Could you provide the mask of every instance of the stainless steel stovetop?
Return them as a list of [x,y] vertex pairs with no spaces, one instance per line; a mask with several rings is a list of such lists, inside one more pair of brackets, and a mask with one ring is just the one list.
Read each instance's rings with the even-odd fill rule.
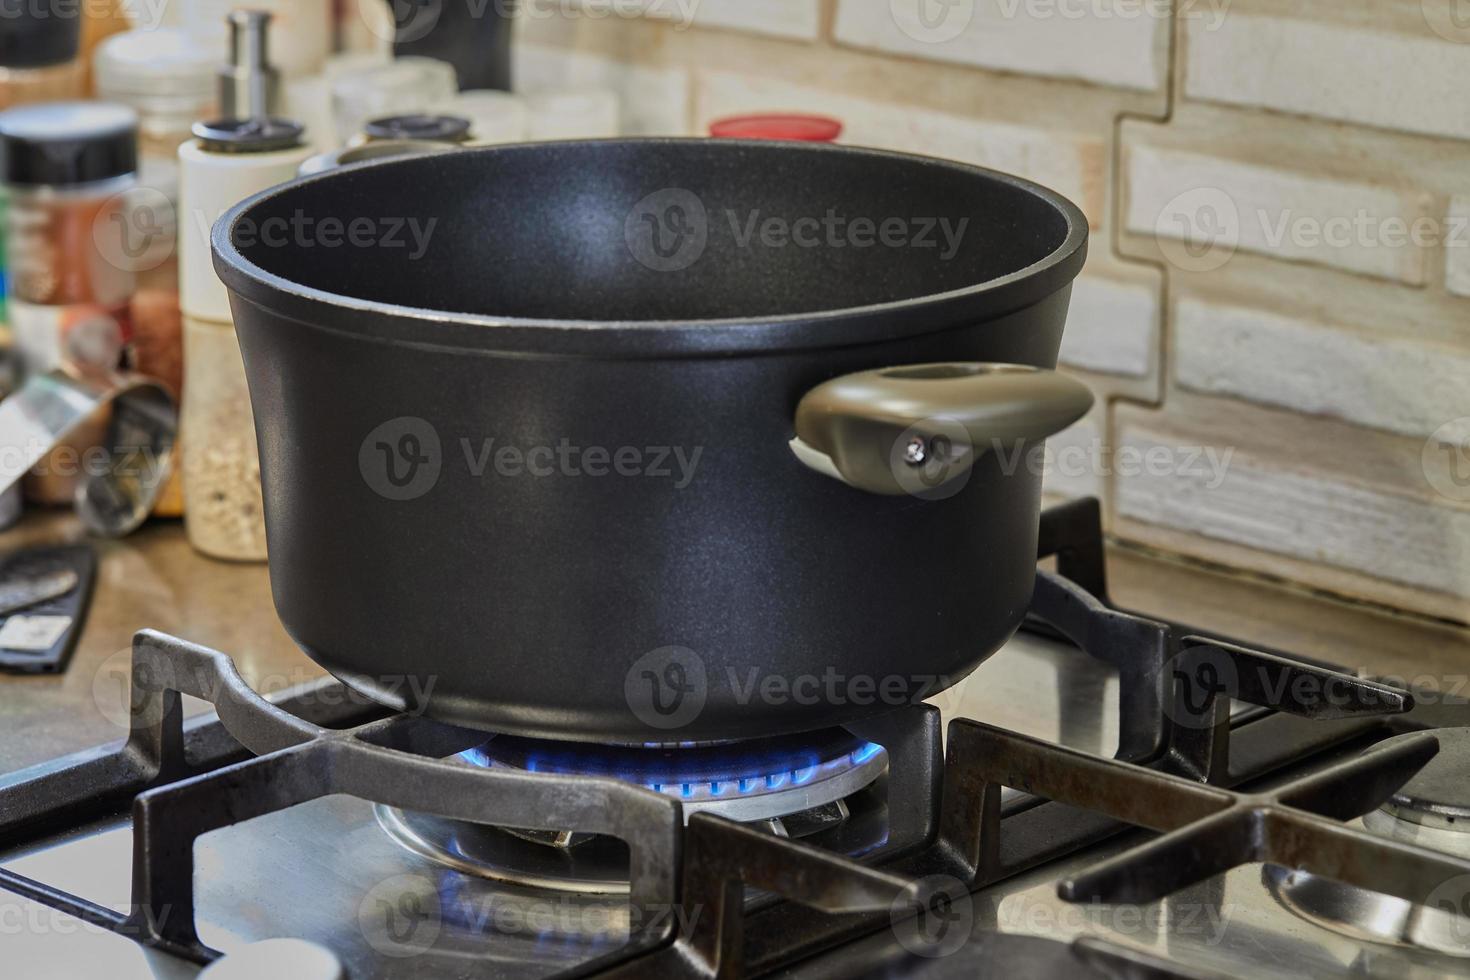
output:
[[[1062,556],[1058,574],[1039,573],[1036,622],[955,689],[858,733],[883,753],[861,752],[864,778],[839,804],[808,792],[802,813],[740,827],[705,813],[683,831],[678,790],[465,763],[477,738],[412,719],[341,717],[343,701],[318,684],[261,713],[222,656],[154,635],[140,640],[141,661],[171,666],[134,706],[138,725],[128,754],[107,749],[0,780],[0,960],[4,976],[160,978],[237,975],[388,977],[542,977],[579,969],[621,976],[699,975],[717,970],[784,976],[1284,977],[1357,975],[1408,978],[1469,974],[1470,908],[1470,708],[1423,691],[1417,707],[1391,689],[1112,611],[1064,577],[1069,573],[1101,593],[1094,513],[1083,504],[1049,514],[1042,540]],[[416,814],[415,805],[451,817],[493,812],[503,825],[557,824],[576,811],[580,829],[624,836],[633,854],[629,888],[551,889],[516,875],[488,876],[460,837],[408,848],[394,814]],[[178,746],[168,740],[178,699],[169,690],[211,695],[225,722],[191,722]],[[270,968],[251,963],[282,936],[305,940]],[[719,895],[744,880],[743,915],[720,916]],[[576,849],[529,838],[558,860]],[[939,760],[940,716],[948,727],[947,759]],[[797,833],[817,810],[832,821]],[[127,812],[140,781],[153,787]],[[203,765],[180,766],[177,747]]]

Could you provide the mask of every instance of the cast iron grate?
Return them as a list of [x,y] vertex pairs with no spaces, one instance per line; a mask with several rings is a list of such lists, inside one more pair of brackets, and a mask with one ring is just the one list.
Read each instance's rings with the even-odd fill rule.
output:
[[[699,813],[684,826],[678,801],[616,780],[484,769],[447,758],[484,740],[482,734],[382,712],[347,697],[322,697],[327,681],[289,701],[271,704],[250,689],[224,654],[145,630],[134,640],[132,734],[126,742],[0,780],[0,846],[8,850],[106,814],[131,799],[134,833],[133,910],[125,915],[0,868],[0,887],[199,963],[220,955],[200,942],[193,920],[193,844],[203,833],[337,792],[468,821],[546,830],[572,829],[616,836],[629,845],[634,932],[624,949],[576,968],[576,975],[723,977],[762,973],[891,925],[897,908],[920,914],[931,900],[920,878],[942,873],[969,888],[979,888],[1135,826],[1163,834],[1058,886],[1069,900],[1152,901],[1241,863],[1266,860],[1420,902],[1443,880],[1470,872],[1470,863],[1352,830],[1342,822],[1375,808],[1435,754],[1433,734],[1353,759],[1266,794],[1228,789],[1337,744],[1450,723],[1442,714],[1401,716],[1414,705],[1405,693],[1314,664],[1252,650],[1118,610],[1107,599],[1097,502],[1081,501],[1043,515],[1041,556],[1057,555],[1057,572],[1038,571],[1032,619],[1119,671],[1121,696],[1118,758],[1102,759],[970,721],[954,721],[942,759],[937,709],[916,705],[851,729],[890,753],[890,846],[861,862]],[[1195,976],[1135,952],[1083,940],[1066,952],[1070,961],[1130,977]],[[206,698],[216,705],[219,720],[183,724],[180,694]],[[1001,956],[1020,950],[1013,938],[981,932],[975,942]],[[1232,699],[1270,711],[1231,715]],[[1002,786],[1030,795],[1002,807]],[[679,906],[702,915],[670,915]]]

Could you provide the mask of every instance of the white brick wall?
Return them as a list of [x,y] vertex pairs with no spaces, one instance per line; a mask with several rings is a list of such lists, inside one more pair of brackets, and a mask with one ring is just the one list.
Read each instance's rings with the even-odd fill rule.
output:
[[1043,492],[1050,496],[1067,499],[1089,496],[1100,497],[1103,493],[1103,465],[1098,459],[1103,445],[1097,411],[1065,430],[1047,440],[1047,466],[1043,474]]
[[1185,92],[1187,97],[1260,107],[1394,129],[1470,139],[1470,98],[1466,98],[1466,83],[1470,76],[1470,44],[1454,43],[1424,29],[1421,36],[1413,36],[1304,19],[1247,14],[1231,10],[1213,30],[1207,20],[1186,18]]
[[615,92],[621,100],[622,131],[624,135],[684,135],[687,131],[687,114],[691,95],[688,73],[682,69],[641,67],[594,54],[570,51],[560,48],[521,42],[515,46],[513,70],[518,91],[529,92],[562,89],[606,89]]
[[1147,377],[1152,369],[1160,335],[1160,285],[1124,281],[1108,276],[1085,274],[1075,282],[1070,311],[1061,351],[1062,363],[1087,370],[1129,377]]
[[721,27],[786,38],[815,41],[818,37],[820,28],[820,12],[818,0],[666,0],[666,4],[676,7],[692,5],[695,12],[694,21],[696,26]]
[[895,103],[874,101],[755,76],[725,72],[705,72],[697,75],[699,129],[706,132],[709,120],[739,112],[787,109],[832,114],[847,124],[842,142],[956,159],[1028,177],[1054,189],[1076,202],[1096,224],[1103,210],[1102,188],[1105,145],[1101,136],[1046,129],[972,118]]
[[[1052,496],[1101,495],[1118,530],[1146,542],[1439,616],[1470,617],[1470,504],[1435,495],[1426,475],[1425,436],[1450,420],[1470,416],[1470,232],[1440,248],[1441,218],[1470,219],[1470,29],[1454,44],[1446,14],[1453,0],[1171,0],[1180,36],[1147,0],[658,0],[679,31],[625,23],[546,25],[516,52],[523,82],[535,87],[610,85],[624,98],[630,133],[705,132],[712,118],[747,111],[797,110],[833,114],[847,123],[845,142],[953,158],[1028,176],[1078,201],[1095,229],[1093,261],[1077,284],[1061,357],[1113,398],[1053,441],[1045,489]],[[1225,201],[1225,265],[1186,261],[1177,220]],[[1180,467],[1172,433],[1198,431],[1220,451],[1240,447],[1217,483],[1209,466]],[[1128,470],[1126,455],[1162,451],[1169,466]],[[1124,434],[1095,471],[1099,441]],[[1109,152],[1116,133],[1122,141],[1114,173]],[[1174,299],[1166,310],[1162,282],[1168,274]],[[1162,403],[1146,411],[1127,403],[1145,399]],[[1161,253],[1171,269],[1147,266]]]
[[1166,217],[1179,208],[1192,209],[1201,190],[1220,190],[1235,213],[1224,215],[1225,227],[1232,231],[1240,249],[1289,260],[1305,261],[1421,286],[1427,279],[1428,252],[1411,235],[1415,222],[1430,219],[1432,198],[1425,193],[1332,177],[1318,172],[1302,172],[1171,148],[1135,143],[1126,148],[1124,163],[1127,199],[1126,226],[1132,233],[1180,238],[1179,225]]
[[1208,393],[1225,394],[1421,438],[1447,422],[1470,414],[1470,353],[1460,348],[1368,334],[1341,326],[1298,319],[1266,310],[1183,298],[1177,304],[1174,329],[1175,371],[1180,385]]
[[[726,28],[781,38],[814,41],[820,37],[820,0],[559,0],[561,8],[578,11],[588,19],[606,19],[612,17],[643,17],[670,22],[680,31],[693,27]],[[560,5],[552,0],[540,0],[521,6],[522,17],[535,16],[544,10],[555,17]]]
[[[1135,467],[1120,457],[1116,494],[1118,513],[1124,517],[1313,562],[1324,563],[1419,588],[1457,596],[1470,596],[1470,511],[1353,485],[1335,476],[1235,452],[1219,477],[1217,469],[1198,461],[1186,467],[1193,450],[1184,450],[1185,440],[1136,427],[1124,427],[1119,448],[1144,462]],[[1230,448],[1216,446],[1217,460]],[[1147,465],[1150,457],[1163,465]]]
[[1154,15],[1157,4],[1141,4],[1131,0],[1097,0],[1093,3],[1064,5],[1051,0],[959,0],[946,6],[929,0],[839,0],[835,32],[837,41],[853,46],[995,70],[1082,80],[1101,85],[1152,91],[1162,87],[1167,60],[1165,44],[1169,21]]
[[1447,236],[1446,283],[1450,292],[1462,296],[1470,296],[1470,196],[1456,196],[1450,205]]

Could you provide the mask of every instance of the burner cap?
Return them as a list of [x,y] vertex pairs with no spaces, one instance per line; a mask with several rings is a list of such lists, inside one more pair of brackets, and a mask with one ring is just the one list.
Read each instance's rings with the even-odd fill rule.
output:
[[[1470,728],[1435,729],[1434,734],[1440,745],[1439,753],[1388,800],[1381,809],[1389,815],[1408,822],[1437,829],[1470,832]],[[1413,732],[1391,738],[1379,743],[1375,748],[1387,748],[1405,740],[1420,737],[1423,732]]]
[[681,800],[686,815],[707,810],[736,821],[746,822],[783,817],[844,799],[872,783],[886,769],[887,755],[878,745],[857,739],[842,729],[823,732],[718,744],[615,746],[549,741],[501,735],[461,755],[468,761],[484,766],[621,779]]
[[[680,800],[686,819],[692,812],[709,812],[784,836],[807,838],[845,827],[851,814],[848,805],[887,771],[887,752],[838,728],[825,732],[716,744],[605,745],[559,742],[500,735],[459,756],[473,765],[530,772],[619,779]],[[627,893],[627,844],[615,838],[566,830],[541,831],[483,826],[379,805],[375,811],[382,828],[410,851],[458,871],[539,889],[597,894]]]
[[333,952],[317,944],[294,938],[277,938],[247,945],[207,966],[198,976],[204,980],[251,980],[266,976],[304,980],[346,980],[346,974],[340,961]]

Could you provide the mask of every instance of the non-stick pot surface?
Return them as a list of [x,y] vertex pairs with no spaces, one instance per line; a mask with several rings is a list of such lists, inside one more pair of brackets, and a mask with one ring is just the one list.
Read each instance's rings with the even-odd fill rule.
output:
[[[245,203],[215,227],[216,264],[231,291],[260,443],[273,588],[282,621],[307,652],[339,677],[386,704],[484,730],[600,741],[704,741],[808,730],[878,714],[956,683],[1006,640],[1024,615],[1034,571],[1040,476],[1015,454],[987,451],[986,432],[1035,443],[1085,410],[1087,395],[1051,374],[1088,231],[1079,210],[1052,192],[986,170],[886,153],[771,143],[639,141],[502,147],[375,163],[293,183]],[[1038,423],[1025,408],[1047,401]]]
[[[434,339],[477,347],[518,343],[517,320],[551,324],[528,342],[538,352],[563,343],[598,344],[577,327],[647,325],[631,343],[645,351],[680,341],[707,351],[728,339],[715,321],[775,324],[776,329],[742,331],[741,346],[775,347],[884,338],[940,328],[949,320],[1002,313],[1037,301],[1071,280],[1082,263],[1086,221],[1066,200],[1031,183],[961,165],[876,151],[739,141],[637,140],[500,147],[350,168],[273,191],[236,210],[217,226],[221,274],[234,290],[279,304],[282,291],[364,310],[409,308],[511,326],[488,337],[441,331]],[[838,331],[781,329],[836,312],[850,321]],[[933,307],[920,322],[906,316],[920,298]]]

